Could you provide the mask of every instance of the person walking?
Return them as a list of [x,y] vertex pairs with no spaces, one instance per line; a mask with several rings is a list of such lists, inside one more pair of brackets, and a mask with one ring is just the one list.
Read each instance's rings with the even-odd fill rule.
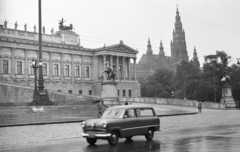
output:
[[201,113],[202,111],[202,100],[198,100],[198,112]]
[[128,105],[128,101],[126,99],[125,105]]

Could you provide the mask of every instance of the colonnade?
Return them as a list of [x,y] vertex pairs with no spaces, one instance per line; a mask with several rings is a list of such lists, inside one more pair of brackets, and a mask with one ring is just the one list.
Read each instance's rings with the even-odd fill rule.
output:
[[[47,60],[43,58],[43,63],[47,63],[47,72],[44,76],[45,79],[53,80],[55,79],[64,80],[66,79],[75,81],[76,80],[85,80],[86,71],[85,67],[89,67],[90,76],[89,80],[96,80],[100,76],[102,71],[100,71],[104,69],[104,60],[108,60],[111,67],[115,66],[117,70],[116,71],[116,80],[136,80],[136,58],[120,56],[108,55],[89,56],[91,59],[90,63],[84,62],[84,57],[88,55],[74,54],[59,52],[45,51],[43,52],[48,52],[49,56]],[[31,68],[30,61],[33,59],[38,59],[38,52],[36,56],[31,56],[27,53],[31,49],[22,49],[24,52],[24,57],[16,53],[16,48],[11,48],[11,53],[7,55],[0,56],[0,71],[3,75],[7,75],[13,78],[22,78],[27,79],[32,78],[33,73],[30,73]],[[8,60],[8,73],[3,73],[3,60]],[[17,74],[17,61],[22,62],[22,74]],[[54,64],[59,64],[59,72],[58,76],[54,75]],[[67,79],[64,73],[65,71],[64,67],[67,63],[69,66],[69,73]],[[131,59],[135,60],[134,61],[134,76],[132,79],[131,70]],[[53,53],[57,53],[60,54],[60,60],[53,60]],[[64,61],[64,54],[70,54],[70,61]],[[74,61],[74,56],[79,56],[82,62]],[[100,59],[103,61],[101,65],[103,69],[100,69],[97,64],[99,64],[98,59]],[[79,66],[79,77],[76,77],[76,66]]]

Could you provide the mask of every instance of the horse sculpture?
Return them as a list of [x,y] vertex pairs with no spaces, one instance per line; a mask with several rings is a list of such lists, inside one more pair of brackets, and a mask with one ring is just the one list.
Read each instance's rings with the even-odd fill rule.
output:
[[65,31],[72,31],[74,29],[72,24],[69,25],[71,26],[65,26],[62,24],[66,21],[62,18],[62,20],[59,20],[59,29]]
[[111,68],[106,60],[105,65],[105,69],[102,73],[102,75],[105,74],[105,77],[107,81],[114,81],[115,82],[116,71],[115,68]]

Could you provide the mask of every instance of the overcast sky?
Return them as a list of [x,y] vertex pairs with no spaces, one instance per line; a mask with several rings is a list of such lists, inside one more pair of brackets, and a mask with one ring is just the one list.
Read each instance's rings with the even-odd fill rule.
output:
[[[137,56],[139,61],[142,54],[147,52],[147,40],[150,38],[154,55],[159,53],[160,40],[162,40],[166,56],[170,56],[170,42],[172,39],[172,33],[174,26],[177,4],[179,10],[183,27],[185,31],[188,55],[191,60],[195,45],[199,59],[202,67],[204,55],[215,54],[216,50],[222,50],[232,56],[232,63],[237,63],[236,58],[240,58],[240,0],[42,0],[42,24],[46,29],[46,33],[50,34],[51,27],[57,32],[59,20],[62,18],[67,21],[63,25],[73,24],[76,33],[80,35],[81,46],[88,48],[96,48],[119,43],[121,39],[127,45],[139,51]],[[18,29],[23,31],[25,22],[29,31],[33,31],[33,25],[38,26],[38,0],[0,0],[0,25],[6,20],[8,21],[8,28],[14,28],[14,23],[17,21],[19,25]]]

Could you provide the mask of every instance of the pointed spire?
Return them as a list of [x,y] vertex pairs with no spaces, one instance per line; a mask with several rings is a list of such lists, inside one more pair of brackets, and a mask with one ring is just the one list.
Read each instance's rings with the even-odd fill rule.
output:
[[166,56],[165,55],[164,49],[162,43],[162,39],[160,42],[159,52],[159,56],[160,55]]
[[152,54],[153,53],[152,50],[150,40],[150,38],[148,38],[147,53],[148,54]]
[[198,58],[196,50],[196,47],[194,46],[193,58],[195,59],[199,59]]

